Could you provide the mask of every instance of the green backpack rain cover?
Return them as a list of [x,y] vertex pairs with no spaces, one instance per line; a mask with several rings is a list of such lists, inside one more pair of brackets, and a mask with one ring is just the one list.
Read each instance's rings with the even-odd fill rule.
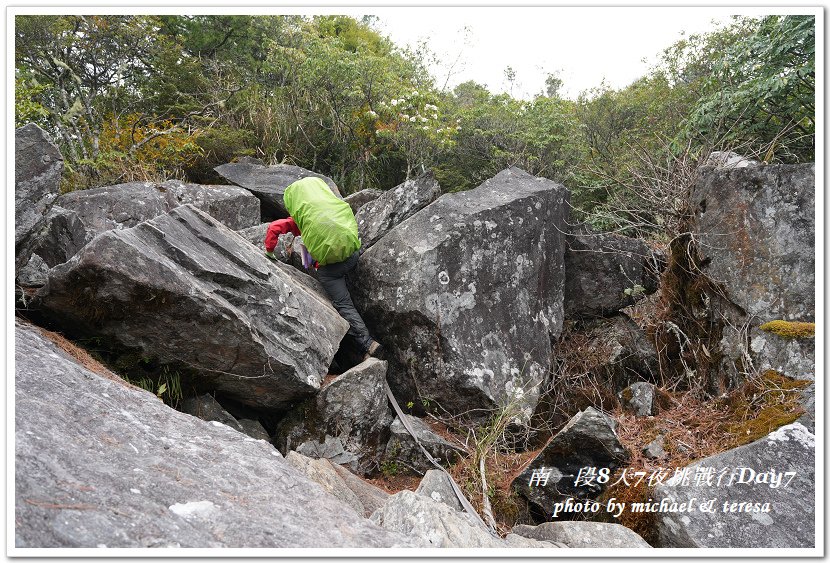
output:
[[307,177],[293,183],[286,188],[283,196],[284,206],[296,223],[302,234],[303,242],[310,254],[321,266],[344,261],[361,247],[361,243],[359,239],[356,220],[349,204],[335,196],[323,180],[316,177]]

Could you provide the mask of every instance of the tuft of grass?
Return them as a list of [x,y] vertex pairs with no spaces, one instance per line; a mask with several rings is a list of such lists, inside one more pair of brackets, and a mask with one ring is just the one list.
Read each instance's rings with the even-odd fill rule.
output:
[[815,338],[815,323],[809,322],[802,322],[778,320],[774,320],[763,324],[759,328],[764,331],[775,334],[781,337],[791,339]]

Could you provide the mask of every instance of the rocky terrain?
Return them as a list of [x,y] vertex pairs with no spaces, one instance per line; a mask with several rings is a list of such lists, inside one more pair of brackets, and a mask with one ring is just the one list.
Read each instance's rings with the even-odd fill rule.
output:
[[[770,166],[735,160],[701,167],[691,194],[695,212],[690,236],[657,250],[640,240],[596,231],[571,219],[567,186],[510,167],[465,193],[445,193],[429,172],[386,192],[350,194],[363,245],[359,268],[349,281],[356,306],[387,352],[385,360],[358,358],[341,319],[313,275],[285,250],[291,235],[281,240],[275,263],[262,254],[266,222],[286,215],[281,198],[286,186],[312,171],[248,160],[221,165],[216,171],[234,185],[209,186],[176,182],[123,184],[60,194],[61,155],[43,131],[31,124],[16,130],[15,319],[15,546],[19,548],[83,547],[388,548],[450,547],[514,549],[723,547],[811,548],[815,543],[815,202],[815,165]],[[694,399],[744,418],[723,423],[749,442],[725,438],[715,452],[680,439],[667,412],[698,392]],[[484,479],[486,456],[509,446],[522,462],[505,475],[486,474],[515,510],[508,523],[496,494],[481,500],[481,483],[454,485],[471,466]],[[672,302],[653,330],[631,311],[659,296]],[[625,482],[627,514],[649,518],[613,518]],[[774,418],[761,399],[784,394]],[[492,427],[505,443],[482,447]],[[743,403],[747,386],[771,383]],[[639,471],[651,481],[646,490],[632,484]],[[390,486],[405,475],[414,486]],[[589,358],[581,372],[565,369]],[[649,431],[630,438],[637,423]],[[655,479],[657,463],[669,472]],[[323,176],[338,197],[341,188]]]

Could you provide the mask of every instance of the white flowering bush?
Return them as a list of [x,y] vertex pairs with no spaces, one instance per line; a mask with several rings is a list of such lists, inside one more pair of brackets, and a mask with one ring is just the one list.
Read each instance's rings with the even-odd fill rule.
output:
[[433,94],[414,90],[410,93],[378,104],[375,123],[376,134],[379,138],[387,140],[403,153],[407,163],[406,178],[422,173],[433,165],[440,154],[454,146],[456,134],[460,127],[456,121],[449,122],[442,116]]

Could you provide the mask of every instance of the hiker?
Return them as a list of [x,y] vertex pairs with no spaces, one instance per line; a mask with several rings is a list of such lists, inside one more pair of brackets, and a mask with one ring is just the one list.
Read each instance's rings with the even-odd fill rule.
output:
[[356,220],[349,204],[335,196],[324,181],[316,177],[307,177],[288,185],[283,195],[284,205],[291,217],[274,221],[269,225],[265,240],[266,257],[276,259],[273,253],[280,235],[290,232],[296,236],[302,236],[303,245],[317,266],[317,276],[338,312],[351,325],[348,332],[356,341],[366,360],[370,356],[381,357],[382,346],[372,338],[362,318],[355,308],[346,284],[345,276],[357,266],[361,243],[358,236]]

